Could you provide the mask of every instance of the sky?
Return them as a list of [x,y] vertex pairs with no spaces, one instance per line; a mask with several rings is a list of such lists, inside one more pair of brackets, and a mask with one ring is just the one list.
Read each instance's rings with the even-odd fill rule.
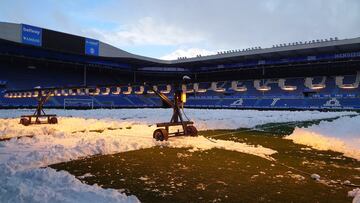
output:
[[198,54],[205,55],[213,54],[225,50],[241,49],[253,47],[270,47],[275,44],[336,37],[341,39],[348,38],[360,37],[360,0],[354,0],[171,0],[30,0],[0,0],[0,21],[27,24],[101,40],[126,51],[136,54],[163,59],[174,59],[185,56],[190,57]]

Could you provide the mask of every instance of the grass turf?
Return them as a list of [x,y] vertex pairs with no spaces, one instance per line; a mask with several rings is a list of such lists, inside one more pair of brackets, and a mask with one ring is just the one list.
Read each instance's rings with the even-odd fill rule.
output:
[[[278,202],[348,202],[352,200],[347,196],[347,192],[353,188],[339,184],[333,181],[341,182],[348,180],[356,184],[360,184],[360,162],[343,156],[336,152],[315,150],[302,145],[295,144],[290,140],[283,139],[284,135],[291,133],[295,126],[305,126],[320,122],[318,121],[275,124],[268,124],[251,129],[203,131],[199,133],[207,137],[264,146],[278,151],[273,157],[276,161],[271,161],[252,155],[219,149],[192,152],[188,149],[179,149],[163,147],[158,147],[110,155],[95,156],[63,163],[52,165],[55,169],[68,171],[87,184],[98,184],[105,188],[114,188],[136,196],[143,202]],[[317,173],[322,177],[320,182],[312,180],[308,174]],[[92,175],[82,177],[80,177],[87,173]]]

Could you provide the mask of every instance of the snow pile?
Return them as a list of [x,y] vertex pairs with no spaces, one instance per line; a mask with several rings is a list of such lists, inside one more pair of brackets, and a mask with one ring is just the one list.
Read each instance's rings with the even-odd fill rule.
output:
[[12,171],[8,168],[4,168],[2,164],[1,171],[2,175],[0,177],[0,202],[66,202],[70,203],[75,202],[92,202],[96,203],[119,202],[140,202],[135,196],[127,196],[121,193],[116,190],[110,189],[105,190],[96,185],[92,185],[92,186],[84,184],[69,173],[64,171],[57,172],[53,169],[49,168],[18,171]]
[[306,128],[296,128],[291,135],[286,137],[286,139],[292,139],[295,143],[307,145],[320,150],[330,150],[337,151],[342,153],[346,156],[354,158],[360,161],[360,116],[355,117],[343,117],[336,120],[332,122],[323,121],[318,125],[314,125],[310,127]]
[[348,192],[348,196],[350,197],[354,197],[353,201],[351,202],[354,203],[360,203],[360,188],[355,188],[357,189],[353,189],[353,190]]
[[[110,154],[159,146],[164,146],[180,148],[192,148],[192,150],[208,150],[214,148],[218,148],[246,153],[268,159],[277,151],[259,146],[253,146],[238,142],[219,140],[209,140],[203,137],[178,137],[165,142],[157,142],[152,139],[152,134],[156,127],[154,123],[167,121],[171,116],[171,111],[167,109],[136,109],[126,110],[115,110],[68,111],[58,110],[51,110],[47,112],[60,115],[59,125],[35,125],[26,127],[18,124],[19,115],[32,113],[32,110],[4,110],[0,111],[0,138],[5,138],[21,136],[35,136],[31,138],[14,139],[4,142],[0,142],[0,202],[77,202],[81,201],[94,202],[138,202],[137,198],[133,196],[129,197],[115,190],[82,184],[78,179],[66,172],[58,172],[49,168],[40,168],[52,164],[77,159],[91,155],[104,154]],[[187,110],[188,116],[194,119],[197,128],[201,130],[210,129],[233,129],[245,127],[250,128],[260,124],[280,122],[299,121],[328,118],[352,114],[348,112],[333,112],[329,113],[319,112],[256,111],[252,110],[246,111],[222,110]]]
[[[197,137],[180,137],[172,139],[166,142],[158,142],[152,139],[152,134],[156,127],[155,125],[150,126],[141,124],[131,126],[126,122],[118,122],[114,121],[110,122],[98,121],[96,127],[92,126],[94,119],[70,118],[61,118],[62,122],[58,125],[34,125],[24,131],[24,127],[18,124],[16,119],[7,119],[6,122],[12,128],[4,130],[19,135],[25,135],[31,132],[36,135],[32,138],[12,139],[9,141],[0,143],[0,163],[6,163],[13,168],[18,169],[26,169],[46,166],[55,163],[63,162],[87,156],[101,154],[110,154],[153,147],[159,145],[167,146],[177,148],[193,148],[201,150],[207,150],[213,148],[219,148],[251,154],[265,158],[267,158],[276,151],[259,146],[256,147],[241,143],[220,140],[213,142],[201,136]],[[81,126],[80,131],[74,131],[74,126]],[[96,128],[101,129],[99,132]]]
[[101,119],[103,120],[95,119],[72,118],[67,118],[59,117],[59,125],[33,125],[27,126],[19,125],[19,119],[0,119],[0,138],[4,138],[22,136],[46,135],[55,134],[59,132],[67,133],[84,132],[88,132],[100,130],[123,128],[127,128],[131,127],[134,123],[125,121],[121,122],[111,119]]
[[[196,123],[196,127],[200,130],[213,129],[227,129],[248,128],[252,128],[258,125],[270,123],[276,123],[298,121],[304,121],[318,119],[332,118],[340,116],[357,114],[353,112],[330,112],[308,111],[269,111],[247,110],[201,109],[185,109],[185,114]],[[170,109],[111,109],[89,110],[65,110],[52,109],[45,111],[50,114],[56,114],[61,117],[72,117],[98,119],[105,120],[107,122],[111,120],[121,121],[136,124],[146,124],[153,125],[154,123],[163,122],[170,120],[172,112]],[[32,114],[33,110],[18,110],[0,110],[0,118],[19,118],[20,115],[27,114]],[[74,128],[79,128],[81,125],[74,125]],[[60,118],[58,122],[63,122]],[[2,127],[0,123],[0,133]]]
[[98,202],[138,202],[137,198],[133,196],[129,197],[115,190],[103,189],[97,186],[90,186],[83,184],[73,176],[66,172],[57,172],[49,168],[40,168],[52,164],[67,161],[98,154],[110,154],[159,146],[164,146],[180,148],[193,148],[193,150],[206,150],[214,148],[219,148],[252,154],[267,159],[271,159],[270,155],[277,152],[257,145],[257,147],[231,141],[210,141],[203,137],[181,137],[172,139],[166,142],[157,142],[152,139],[152,134],[157,126],[148,124],[154,122],[149,119],[150,113],[147,118],[142,115],[134,115],[135,118],[110,118],[105,116],[108,112],[102,114],[102,110],[91,111],[96,113],[92,117],[100,117],[101,120],[92,118],[60,117],[58,125],[34,125],[26,127],[18,124],[18,118],[0,119],[0,138],[19,136],[33,136],[32,138],[12,139],[5,142],[0,142],[0,168],[2,172],[0,176],[0,202],[75,202],[81,201]]

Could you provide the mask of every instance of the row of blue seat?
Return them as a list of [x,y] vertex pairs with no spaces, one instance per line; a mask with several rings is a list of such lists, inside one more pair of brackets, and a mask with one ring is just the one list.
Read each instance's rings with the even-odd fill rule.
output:
[[[350,109],[360,109],[360,97],[349,98],[341,97],[318,98],[290,97],[274,98],[268,97],[239,98],[231,97],[203,97],[199,98],[195,97],[189,97],[185,106],[190,107],[226,108],[294,108],[303,109],[316,108],[320,109],[324,108],[341,109],[345,108]],[[162,105],[161,101],[158,97],[135,96],[136,95],[124,96],[102,96],[94,97],[86,96],[64,97],[57,97],[51,98],[45,106],[52,107],[64,107],[65,104],[68,107],[146,107],[161,107]],[[0,100],[0,107],[36,107],[36,100],[31,98],[11,99],[2,97]],[[71,102],[66,104],[67,99],[71,98]]]

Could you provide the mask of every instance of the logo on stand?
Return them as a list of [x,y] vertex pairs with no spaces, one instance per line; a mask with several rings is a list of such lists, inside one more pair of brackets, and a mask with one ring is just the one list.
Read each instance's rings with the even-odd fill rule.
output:
[[27,44],[37,46],[42,46],[42,29],[38,27],[22,24],[21,27],[22,30],[21,35],[21,40],[23,44]]
[[87,55],[91,55],[98,56],[99,54],[99,41],[97,40],[86,38],[85,41],[85,54]]

